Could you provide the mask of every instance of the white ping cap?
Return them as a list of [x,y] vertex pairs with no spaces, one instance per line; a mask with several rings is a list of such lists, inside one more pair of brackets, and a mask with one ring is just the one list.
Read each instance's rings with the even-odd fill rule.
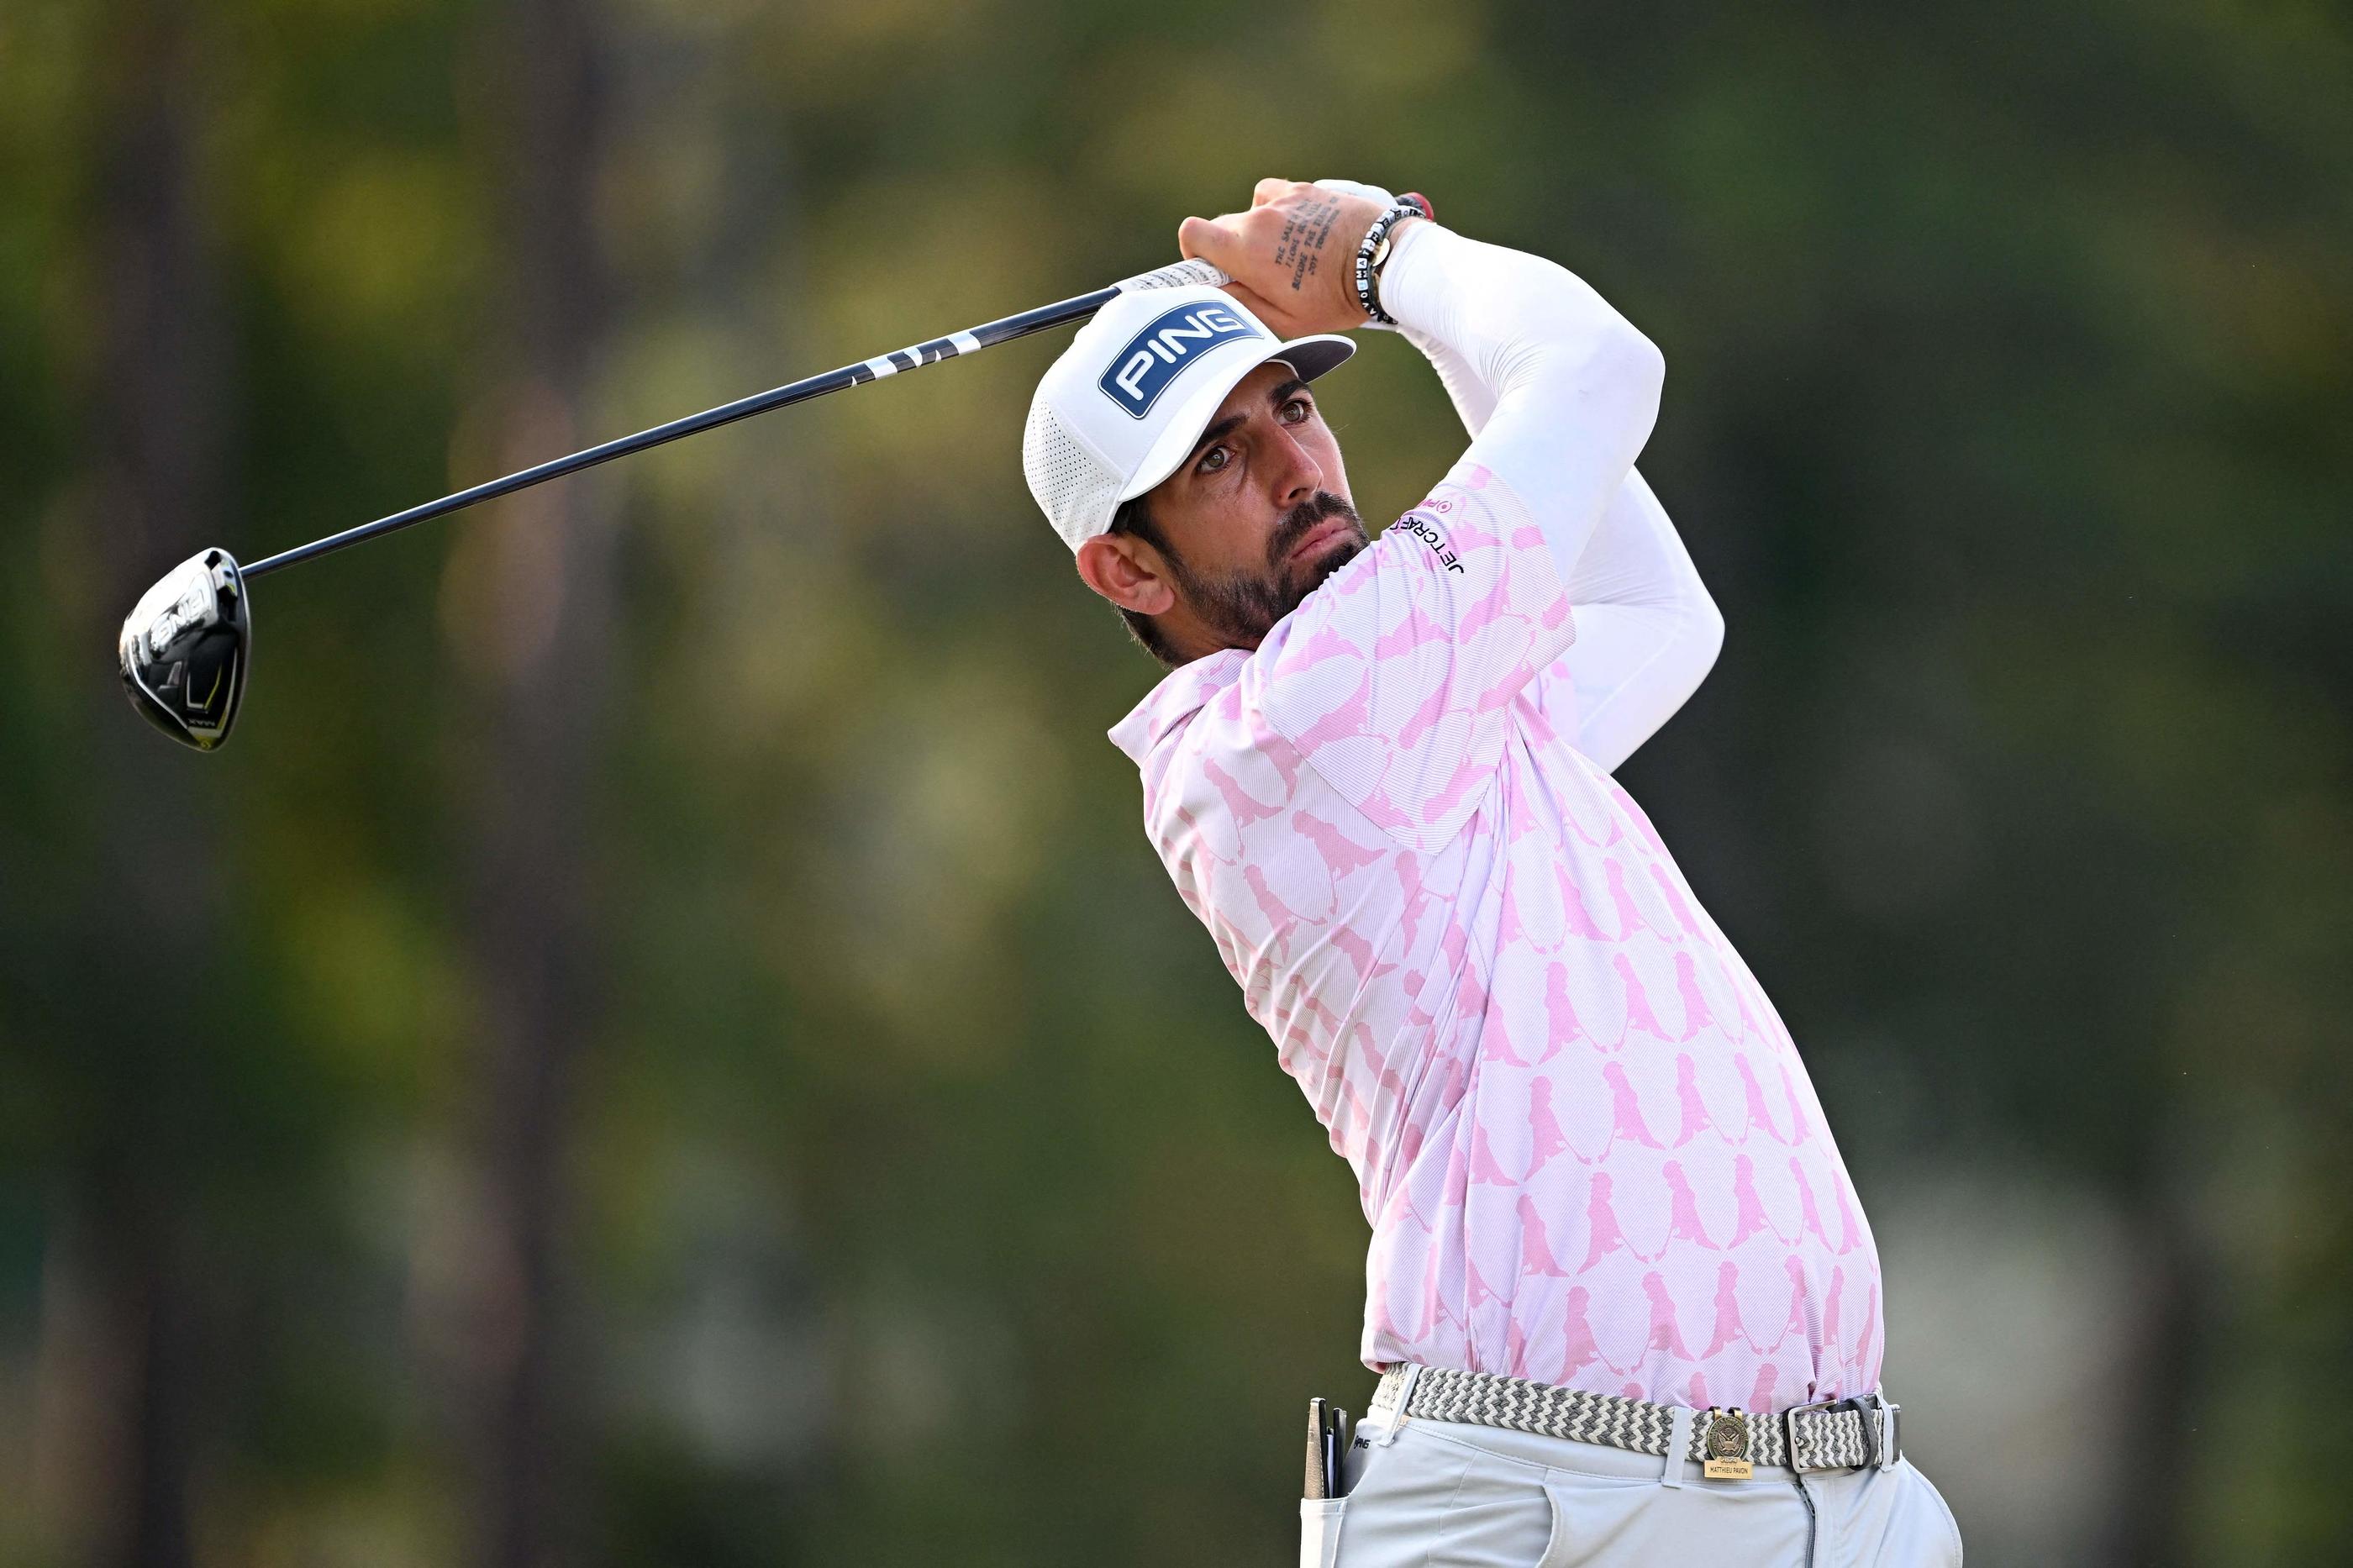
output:
[[1345,362],[1356,350],[1348,337],[1318,334],[1285,342],[1275,337],[1249,310],[1215,287],[1193,285],[1124,291],[1086,322],[1040,381],[1031,405],[1022,447],[1025,475],[1035,500],[1071,550],[1108,530],[1119,504],[1153,489],[1183,462],[1236,384],[1259,365],[1280,359],[1310,381]]

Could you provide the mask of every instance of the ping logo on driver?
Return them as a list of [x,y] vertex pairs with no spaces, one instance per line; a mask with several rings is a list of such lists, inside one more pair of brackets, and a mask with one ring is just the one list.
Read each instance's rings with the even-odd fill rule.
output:
[[1134,418],[1143,420],[1166,387],[1200,353],[1228,340],[1266,336],[1261,330],[1221,305],[1212,303],[1184,306],[1166,311],[1144,327],[1120,352],[1098,383],[1104,394]]

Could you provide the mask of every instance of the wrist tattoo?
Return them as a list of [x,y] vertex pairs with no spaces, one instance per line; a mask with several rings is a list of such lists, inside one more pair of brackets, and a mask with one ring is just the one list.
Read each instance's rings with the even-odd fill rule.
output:
[[1315,276],[1342,206],[1338,198],[1330,195],[1310,197],[1286,219],[1278,237],[1273,258],[1277,265],[1291,268],[1290,287],[1293,292],[1302,291],[1305,279]]

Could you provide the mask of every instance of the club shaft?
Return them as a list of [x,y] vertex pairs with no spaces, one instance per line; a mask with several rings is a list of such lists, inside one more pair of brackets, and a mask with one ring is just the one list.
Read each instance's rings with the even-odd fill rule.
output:
[[479,503],[733,422],[1087,318],[1120,294],[1123,285],[1114,286],[1002,319],[746,397],[545,462],[276,554],[241,568],[244,578],[256,578]]

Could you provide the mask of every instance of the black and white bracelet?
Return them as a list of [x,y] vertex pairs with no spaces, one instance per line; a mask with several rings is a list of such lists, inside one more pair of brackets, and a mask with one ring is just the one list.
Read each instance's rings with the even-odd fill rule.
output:
[[1378,273],[1388,256],[1389,234],[1397,223],[1409,217],[1432,217],[1435,214],[1426,197],[1409,192],[1391,205],[1369,228],[1355,258],[1354,283],[1358,302],[1371,321],[1385,325],[1398,324],[1380,304],[1377,289]]

